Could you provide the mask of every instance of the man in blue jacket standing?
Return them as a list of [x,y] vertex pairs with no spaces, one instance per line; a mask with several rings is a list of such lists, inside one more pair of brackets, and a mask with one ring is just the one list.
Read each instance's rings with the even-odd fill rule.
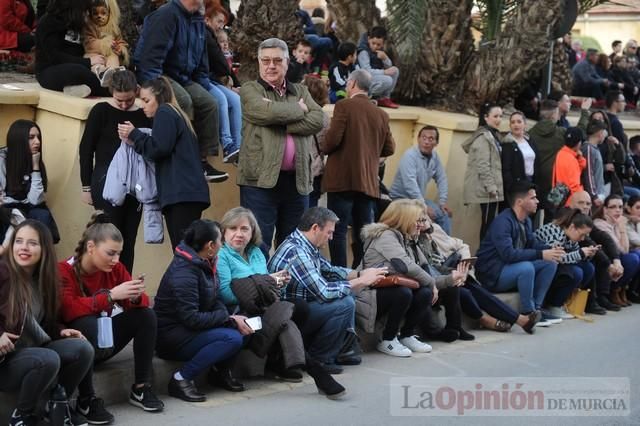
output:
[[[519,182],[513,185],[509,198],[511,208],[503,210],[493,221],[477,253],[476,271],[478,278],[488,290],[495,293],[511,291],[517,287],[520,297],[520,310],[525,316],[540,309],[556,272],[557,264],[564,254],[563,248],[551,248],[537,241],[532,231],[532,223],[530,216],[536,212],[538,203],[534,184],[526,182]],[[542,313],[542,320],[536,325],[547,326],[562,320]]]
[[209,92],[209,67],[205,39],[206,29],[203,14],[199,11],[203,7],[202,0],[172,0],[146,17],[134,55],[134,62],[139,82],[143,82],[157,78],[163,75],[169,79],[179,105],[193,121],[194,129],[198,138],[201,160],[207,181],[221,182],[229,178],[226,173],[215,170],[206,160],[206,156],[217,154],[219,140],[218,131],[219,127],[216,101]]

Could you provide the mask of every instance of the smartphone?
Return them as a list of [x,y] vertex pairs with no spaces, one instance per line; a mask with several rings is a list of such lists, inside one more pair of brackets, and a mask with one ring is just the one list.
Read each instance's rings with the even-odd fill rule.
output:
[[250,317],[252,318],[247,318],[245,321],[246,325],[250,327],[253,331],[257,331],[261,329],[262,329],[262,324],[261,317]]
[[478,258],[476,257],[469,257],[471,258],[462,259],[461,258],[460,263],[468,263],[470,267],[473,267],[475,265]]

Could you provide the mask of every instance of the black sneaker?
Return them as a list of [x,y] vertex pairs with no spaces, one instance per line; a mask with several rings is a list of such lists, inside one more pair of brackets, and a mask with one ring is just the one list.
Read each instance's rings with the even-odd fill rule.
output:
[[217,183],[226,181],[229,177],[228,173],[216,169],[207,162],[202,162],[205,178],[209,182],[213,182]]
[[234,147],[228,151],[226,151],[223,158],[223,162],[226,163],[237,163],[239,154],[239,149]]
[[132,386],[129,398],[129,402],[133,405],[143,409],[144,411],[153,412],[157,412],[162,411],[164,407],[164,403],[160,400],[157,397],[153,392],[150,385],[146,384],[142,387],[137,389],[134,384]]
[[14,410],[9,421],[9,426],[37,426],[38,422],[38,419],[36,415],[32,413],[27,413],[14,409]]
[[65,417],[64,426],[88,426],[88,420],[82,415],[75,410],[70,407],[67,407],[67,414]]
[[88,424],[98,425],[111,424],[114,420],[114,416],[104,408],[104,402],[101,398],[93,397],[86,399],[78,399],[76,407],[77,412],[85,417],[86,417]]

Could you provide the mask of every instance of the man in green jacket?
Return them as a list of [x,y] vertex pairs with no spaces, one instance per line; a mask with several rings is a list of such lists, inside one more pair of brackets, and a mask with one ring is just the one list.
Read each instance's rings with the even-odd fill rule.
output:
[[[535,165],[535,182],[542,206],[546,205],[546,197],[551,189],[552,179],[552,173],[557,152],[564,146],[565,135],[566,129],[557,124],[560,115],[558,106],[558,102],[551,100],[546,100],[542,102],[540,109],[540,120],[529,131],[530,140],[533,144],[536,152]],[[592,98],[586,98],[581,105],[581,115],[577,126],[585,131],[589,120],[589,109],[592,102]],[[552,217],[546,218],[545,216],[545,220],[552,220]]]
[[240,92],[242,105],[242,144],[240,149],[237,182],[240,187],[240,204],[254,212],[264,239],[262,250],[268,256],[275,230],[276,247],[295,229],[301,216],[308,206],[308,194],[312,191],[311,155],[310,148],[313,142],[313,136],[321,130],[323,125],[323,113],[320,107],[314,102],[305,86],[289,82],[285,78],[289,62],[289,52],[285,42],[274,37],[262,42],[258,49],[259,79],[243,84]]

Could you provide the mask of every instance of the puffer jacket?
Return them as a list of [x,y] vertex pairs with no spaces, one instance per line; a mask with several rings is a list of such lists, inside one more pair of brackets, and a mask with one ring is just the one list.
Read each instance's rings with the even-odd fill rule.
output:
[[[503,201],[504,197],[502,170],[501,152],[499,147],[500,141],[496,139],[491,131],[486,127],[480,127],[470,138],[463,142],[462,148],[468,155],[464,183],[463,200],[465,204],[476,204]],[[491,193],[497,194],[497,197],[490,197]]]
[[[323,111],[313,100],[304,85],[287,82],[286,94],[281,98],[268,83],[260,79],[243,84],[240,91],[243,117],[242,138],[243,142],[240,148],[237,184],[268,189],[273,188],[278,180],[284,155],[285,141],[287,134],[293,135],[295,146],[296,187],[300,195],[307,195],[312,191],[311,154],[310,150],[313,143],[313,136],[323,129]],[[305,113],[297,103],[302,98],[310,111]]]
[[[144,231],[144,238],[146,244],[161,244],[164,239],[164,229],[162,215],[158,201],[158,194],[157,190],[154,164],[135,152],[134,148],[123,141],[113,157],[107,172],[102,197],[114,206],[120,206],[124,203],[126,195],[131,194],[143,205]],[[150,134],[152,129],[141,128],[142,132]]]
[[[427,260],[420,250],[414,251],[409,246],[410,242],[406,241],[400,232],[382,223],[375,223],[364,226],[361,233],[365,249],[362,264],[363,268],[388,266],[391,273],[394,273],[390,260],[396,258],[402,260],[409,269],[405,275],[418,281],[422,287],[437,288],[449,287],[453,285],[453,279],[451,275],[434,277],[428,274],[420,265],[426,264]],[[370,333],[374,332],[377,313],[376,289],[365,288],[356,294],[356,319],[360,327]]]
[[175,356],[175,349],[186,344],[203,331],[219,327],[235,328],[235,323],[229,316],[227,309],[218,296],[218,283],[216,275],[215,264],[202,259],[191,247],[182,242],[176,248],[174,258],[162,278],[155,299],[154,310],[156,314],[158,323],[158,333],[156,347],[159,357],[171,359]]

